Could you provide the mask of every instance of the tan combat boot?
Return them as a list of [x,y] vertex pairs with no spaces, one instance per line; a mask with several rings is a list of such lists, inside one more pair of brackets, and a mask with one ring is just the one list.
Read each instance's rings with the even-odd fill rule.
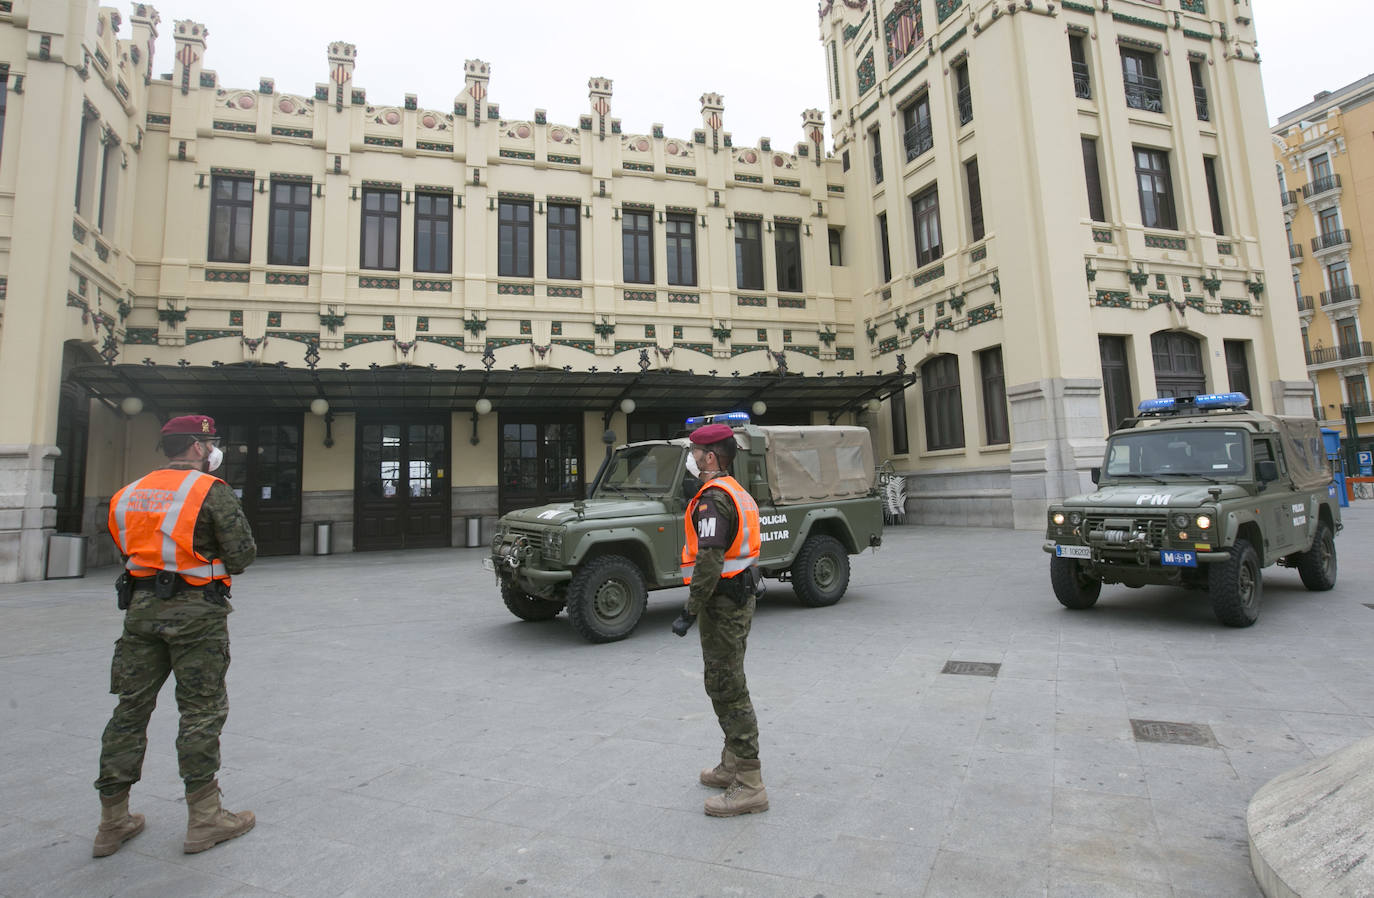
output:
[[128,813],[129,789],[124,791],[114,796],[101,795],[101,821],[93,844],[92,857],[103,857],[111,855],[118,851],[122,844],[144,830],[145,818],[143,814],[132,814]]
[[202,852],[220,843],[239,836],[251,830],[255,824],[255,816],[250,810],[236,813],[222,809],[220,802],[220,792],[217,781],[212,780],[209,784],[186,796],[188,811],[188,827],[183,849],[186,854]]
[[705,814],[717,817],[730,817],[750,813],[764,812],[769,809],[767,794],[761,779],[761,767],[759,759],[738,758],[735,781],[721,795],[712,797],[705,802]]
[[721,760],[717,767],[705,769],[700,773],[699,780],[703,785],[714,788],[727,788],[734,782],[737,762],[736,757],[727,749],[722,749]]

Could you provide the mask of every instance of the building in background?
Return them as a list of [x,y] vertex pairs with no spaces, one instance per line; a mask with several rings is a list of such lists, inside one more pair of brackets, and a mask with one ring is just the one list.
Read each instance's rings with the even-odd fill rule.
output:
[[153,60],[159,12],[135,2],[125,38],[121,13],[86,0],[0,3],[0,315],[0,581],[42,577],[46,542],[54,531],[86,534],[93,563],[111,559],[103,512],[112,491],[152,465],[159,421],[186,410],[215,414],[228,438],[224,476],[239,490],[265,555],[308,551],[315,522],[332,521],[336,551],[455,545],[470,519],[582,495],[603,454],[602,431],[634,439],[675,433],[688,413],[746,408],[766,423],[862,422],[874,429],[880,456],[908,475],[912,520],[1039,528],[1047,501],[1083,490],[1108,430],[1144,396],[1244,389],[1264,411],[1308,411],[1296,308],[1268,291],[1288,276],[1248,1],[999,4],[977,0],[822,0],[818,25],[830,80],[826,108],[802,111],[796,143],[734,147],[721,95],[701,95],[701,127],[684,136],[614,118],[612,82],[592,77],[585,112],[502,110],[491,66],[469,59],[450,109],[420,109],[414,97],[370,97],[354,77],[359,48],[339,41],[321,53],[318,85],[222,85],[210,64],[206,25],[177,20],[174,59]]
[[1374,359],[1370,336],[1374,328],[1364,323],[1361,288],[1370,284],[1372,251],[1360,224],[1374,216],[1374,150],[1367,139],[1374,130],[1374,79],[1372,75],[1338,90],[1318,93],[1313,102],[1280,117],[1273,129],[1274,150],[1307,365],[1314,390],[1314,413],[1324,426],[1340,431],[1347,439],[1350,419],[1355,422],[1360,450],[1374,447],[1374,410],[1371,406],[1370,374]]

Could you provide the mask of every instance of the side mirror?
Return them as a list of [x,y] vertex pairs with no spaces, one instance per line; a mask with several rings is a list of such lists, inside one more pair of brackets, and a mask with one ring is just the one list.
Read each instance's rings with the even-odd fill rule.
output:
[[1265,460],[1256,462],[1256,474],[1257,480],[1261,483],[1268,483],[1278,480],[1279,475],[1277,462],[1272,460]]
[[1092,483],[1095,485],[1099,484],[1101,476],[1101,467],[1094,466],[1090,470],[1090,475]]

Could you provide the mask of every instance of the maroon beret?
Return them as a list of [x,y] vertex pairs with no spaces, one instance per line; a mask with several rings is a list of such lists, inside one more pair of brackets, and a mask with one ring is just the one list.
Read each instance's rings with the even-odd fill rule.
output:
[[213,418],[201,415],[186,415],[170,419],[161,429],[161,435],[186,435],[212,437],[217,435]]
[[691,433],[689,438],[692,443],[700,445],[709,445],[733,438],[733,431],[728,425],[721,423],[713,423],[698,428]]

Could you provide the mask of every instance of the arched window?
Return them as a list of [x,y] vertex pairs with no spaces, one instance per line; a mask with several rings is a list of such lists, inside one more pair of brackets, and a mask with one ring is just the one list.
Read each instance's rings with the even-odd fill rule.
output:
[[926,447],[928,451],[961,448],[965,445],[958,361],[955,355],[941,355],[925,363],[921,369],[923,389]]

